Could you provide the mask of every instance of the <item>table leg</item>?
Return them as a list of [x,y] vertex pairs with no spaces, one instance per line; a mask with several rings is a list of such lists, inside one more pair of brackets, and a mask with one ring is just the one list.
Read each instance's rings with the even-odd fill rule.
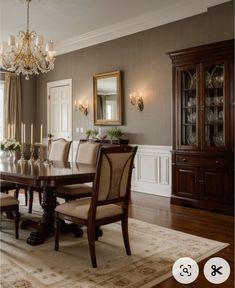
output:
[[37,245],[42,244],[49,234],[53,231],[54,221],[54,211],[57,204],[56,199],[55,193],[55,189],[54,188],[44,187],[43,190],[43,199],[42,203],[43,213],[42,222],[41,220],[38,224],[35,232],[31,232],[29,237],[27,239],[27,243],[33,246]]

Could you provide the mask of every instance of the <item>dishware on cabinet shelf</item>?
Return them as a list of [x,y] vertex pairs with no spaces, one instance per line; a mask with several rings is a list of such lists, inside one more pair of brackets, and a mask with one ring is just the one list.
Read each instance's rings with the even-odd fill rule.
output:
[[194,132],[190,134],[187,139],[187,143],[190,145],[195,145],[196,143],[196,136]]
[[221,131],[217,133],[213,138],[213,143],[214,143],[216,147],[220,147],[224,146],[224,142],[223,131]]

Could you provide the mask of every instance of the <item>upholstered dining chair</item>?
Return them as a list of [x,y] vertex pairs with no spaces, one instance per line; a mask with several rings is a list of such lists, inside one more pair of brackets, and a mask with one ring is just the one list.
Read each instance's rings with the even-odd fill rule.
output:
[[14,218],[15,222],[15,238],[18,239],[19,237],[19,232],[18,234],[19,226],[19,221],[20,217],[19,208],[19,200],[11,196],[1,192],[0,195],[0,209],[2,214],[4,212],[9,213],[13,213]]
[[[85,184],[73,184],[71,185],[67,185],[61,186],[56,189],[56,193],[57,197],[63,198],[66,202],[68,201],[91,196],[92,192],[92,186]],[[100,144],[95,142],[87,141],[85,142],[81,142],[79,143],[76,155],[75,161],[82,164],[87,164],[96,165],[98,153],[99,152]]]
[[[67,162],[68,160],[71,144],[73,142],[67,140],[63,138],[57,138],[59,139],[52,140],[49,148],[48,159],[50,161],[60,161]],[[42,199],[41,195],[42,193],[42,189],[39,187],[30,187],[29,190],[29,208],[28,212],[31,213],[32,213],[33,200],[33,195],[34,191],[38,192],[39,194],[39,201],[41,205],[41,199]]]
[[78,224],[87,226],[87,230],[90,253],[93,268],[97,267],[95,248],[96,232],[97,228],[103,225],[119,221],[121,221],[124,242],[127,255],[131,255],[128,233],[128,206],[130,197],[131,179],[134,157],[136,153],[137,147],[123,146],[118,147],[103,147],[100,149],[92,195],[91,197],[67,202],[57,206],[55,210],[55,250],[59,251],[59,231],[61,220],[68,220]]

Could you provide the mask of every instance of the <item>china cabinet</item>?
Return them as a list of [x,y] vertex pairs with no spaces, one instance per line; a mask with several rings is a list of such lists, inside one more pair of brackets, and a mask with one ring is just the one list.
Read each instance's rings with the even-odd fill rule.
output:
[[188,205],[200,208],[233,215],[234,157],[234,96],[233,94],[234,40],[228,40],[220,42],[168,53],[172,61],[173,97],[173,140],[172,163],[172,195],[171,200],[172,204]]

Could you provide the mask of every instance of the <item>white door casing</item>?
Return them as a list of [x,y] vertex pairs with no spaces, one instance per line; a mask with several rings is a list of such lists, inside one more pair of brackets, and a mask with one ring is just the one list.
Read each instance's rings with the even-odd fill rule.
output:
[[65,80],[56,81],[47,83],[47,130],[48,134],[52,134],[54,139],[63,138],[69,141],[72,141],[72,79],[67,79]]

